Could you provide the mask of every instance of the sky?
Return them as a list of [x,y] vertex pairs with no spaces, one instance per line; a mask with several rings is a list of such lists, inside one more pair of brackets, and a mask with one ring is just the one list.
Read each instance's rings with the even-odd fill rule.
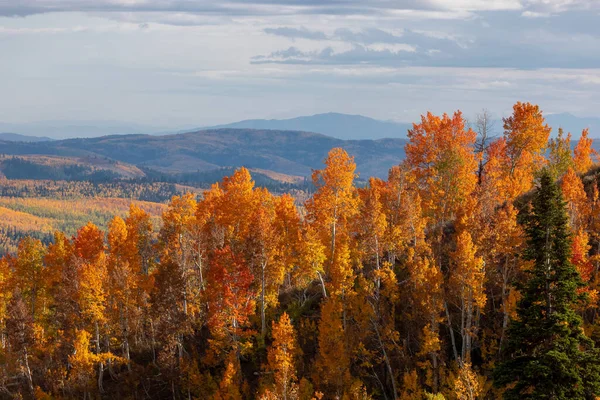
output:
[[567,112],[580,116],[600,116],[600,0],[135,0],[0,0],[0,122],[17,124],[38,121],[120,121],[165,128],[204,126],[254,118],[286,118],[325,112],[360,114],[379,119],[412,122],[428,111],[439,113],[461,110],[468,116],[486,108],[499,117],[507,115],[516,101],[536,102],[547,113]]

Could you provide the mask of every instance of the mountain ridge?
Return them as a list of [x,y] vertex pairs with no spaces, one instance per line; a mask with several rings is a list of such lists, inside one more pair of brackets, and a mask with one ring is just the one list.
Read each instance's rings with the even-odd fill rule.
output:
[[389,168],[401,162],[404,157],[405,139],[353,140],[343,140],[312,132],[239,129],[223,129],[202,130],[171,135],[113,135],[94,138],[77,138],[37,143],[3,142],[2,153],[9,155],[26,155],[30,154],[75,157],[101,157],[125,163],[164,174],[177,174],[215,170],[225,167],[238,167],[242,166],[296,176],[309,176],[313,169],[322,168],[322,163],[331,148],[342,147],[355,157],[358,171],[362,177],[378,176],[386,178]]

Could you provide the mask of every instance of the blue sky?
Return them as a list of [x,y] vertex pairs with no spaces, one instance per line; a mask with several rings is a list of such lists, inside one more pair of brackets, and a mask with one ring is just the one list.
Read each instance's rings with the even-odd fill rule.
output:
[[208,125],[250,118],[283,118],[331,111],[358,114],[399,121],[413,121],[428,110],[439,113],[460,109],[470,116],[485,106],[499,117],[507,114],[515,100],[537,102],[547,113],[568,112],[581,116],[600,116],[600,1],[596,0],[250,0],[195,1],[179,0],[0,0],[0,122],[13,123],[52,120],[124,121],[167,128]]

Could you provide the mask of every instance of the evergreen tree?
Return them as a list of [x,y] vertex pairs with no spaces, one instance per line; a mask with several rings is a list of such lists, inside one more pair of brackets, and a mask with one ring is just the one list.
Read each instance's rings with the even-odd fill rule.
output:
[[497,366],[494,375],[496,385],[508,387],[504,393],[504,399],[592,399],[600,393],[600,372],[598,354],[593,342],[583,333],[581,317],[575,311],[576,304],[583,300],[579,290],[583,283],[576,269],[571,262],[571,241],[564,202],[560,190],[547,170],[542,170],[539,186],[534,196],[531,211],[521,218],[528,238],[524,259],[529,262],[526,272],[528,278],[516,284],[522,296],[517,308],[518,317],[510,323],[508,332],[509,338],[505,352],[505,361]]

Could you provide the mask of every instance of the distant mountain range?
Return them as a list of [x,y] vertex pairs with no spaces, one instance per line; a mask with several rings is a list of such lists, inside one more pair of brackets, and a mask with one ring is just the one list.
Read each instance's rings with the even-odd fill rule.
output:
[[213,129],[224,128],[265,129],[278,130],[292,130],[319,133],[336,138],[346,140],[378,139],[387,138],[406,138],[408,129],[412,128],[412,124],[386,121],[382,121],[359,115],[352,115],[337,113],[327,113],[308,116],[304,116],[288,119],[258,119],[246,120],[229,124],[210,127]]
[[40,142],[51,141],[54,140],[48,137],[29,136],[20,134],[10,133],[0,133],[0,141],[23,142]]
[[[222,128],[313,132],[344,140],[354,140],[392,138],[406,138],[408,129],[412,129],[412,123],[387,121],[383,121],[359,115],[352,115],[337,113],[327,113],[286,119],[254,119],[214,126],[195,128],[160,127],[126,123],[117,121],[48,121],[24,124],[12,124],[0,123],[0,132],[13,132],[17,134],[58,139],[81,137],[99,137],[108,135],[141,134],[163,135]],[[560,127],[571,133],[576,139],[584,128],[590,128],[591,137],[600,137],[600,118],[593,118],[577,117],[568,113],[546,114],[546,120],[553,129],[554,136]],[[498,136],[502,131],[502,123],[499,119],[495,124],[495,132]],[[11,140],[16,141],[17,139],[4,138],[4,140]]]
[[115,121],[39,121],[41,122],[23,123],[17,124],[0,122],[0,132],[13,132],[21,135],[49,137],[55,139],[61,139],[79,137],[97,137],[118,134],[150,134],[168,131],[163,127],[159,127]]
[[[150,126],[114,121],[49,121],[25,124],[8,124],[0,122],[0,132],[13,132],[22,135],[60,139],[80,137],[99,137],[109,135],[147,134],[156,135],[163,135],[189,132],[210,129],[228,128],[233,129],[249,129],[312,132],[330,136],[337,139],[348,140],[378,139],[387,138],[406,138],[408,130],[412,128],[412,123],[388,121],[382,121],[360,115],[354,115],[335,113],[327,113],[286,119],[252,119],[221,125],[185,129]],[[591,118],[577,117],[568,113],[560,114],[546,114],[546,120],[553,129],[554,136],[560,126],[576,138],[584,128],[589,128],[591,137],[600,137],[600,118]],[[502,130],[502,120],[497,120],[495,126],[496,134],[500,134]],[[24,139],[6,137],[2,139],[15,141]]]
[[553,132],[554,136],[558,132],[558,128],[562,127],[564,131],[572,133],[574,138],[578,138],[580,135],[583,129],[588,128],[590,132],[590,137],[600,138],[600,118],[593,118],[577,117],[568,113],[561,113],[557,114],[551,114],[545,115],[546,122],[553,128]]
[[342,147],[355,157],[358,171],[363,179],[371,176],[386,177],[390,167],[399,164],[404,157],[405,139],[355,140],[343,140],[316,133],[294,131],[239,129],[223,128],[160,136],[148,135],[121,135],[96,138],[82,138],[30,143],[5,141],[0,143],[0,153],[11,155],[40,155],[66,157],[81,160],[107,159],[122,163],[120,169],[126,169],[125,163],[143,171],[174,175],[217,170],[223,168],[245,166],[268,174],[273,173],[299,177],[310,176],[312,169],[322,168],[322,163],[331,148]]

